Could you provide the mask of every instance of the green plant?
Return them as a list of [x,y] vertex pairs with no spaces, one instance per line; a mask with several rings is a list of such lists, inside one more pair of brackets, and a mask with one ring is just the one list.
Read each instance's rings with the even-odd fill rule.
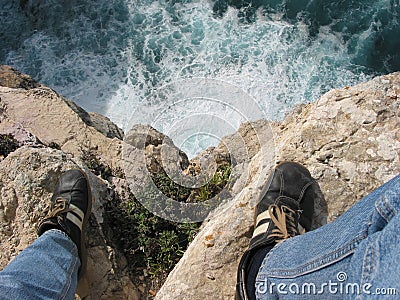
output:
[[91,169],[94,174],[96,175],[100,175],[103,179],[107,179],[108,177],[112,175],[112,171],[110,167],[101,162],[100,158],[98,157],[97,152],[95,148],[91,148],[87,149],[81,149],[81,158],[85,163],[89,169]]
[[0,156],[6,157],[12,152],[19,148],[20,146],[19,142],[16,140],[12,134],[0,134]]
[[226,163],[219,166],[218,167],[215,173],[208,183],[198,188],[193,190],[193,195],[196,202],[203,202],[208,200],[218,195],[224,188],[228,184],[231,172],[231,165]]
[[122,198],[117,194],[113,193],[113,197],[107,204],[105,208],[107,213],[105,219],[110,224],[111,234],[114,240],[123,251],[128,259],[131,272],[134,277],[147,274],[149,279],[154,279],[163,280],[179,260],[183,254],[188,245],[197,233],[200,223],[176,223],[161,218],[148,211],[132,194],[126,195]]
[[229,164],[219,165],[215,174],[207,184],[197,189],[192,189],[181,186],[170,179],[164,171],[151,174],[154,185],[144,189],[143,195],[140,195],[141,202],[136,199],[132,193],[116,194],[110,188],[110,198],[105,207],[105,221],[108,225],[109,233],[113,240],[125,254],[133,278],[139,281],[139,276],[145,276],[145,281],[154,287],[160,285],[182,256],[184,252],[199,230],[201,223],[176,223],[156,216],[142,205],[142,201],[148,201],[148,205],[155,205],[159,211],[174,213],[173,208],[158,200],[157,195],[161,192],[169,198],[180,202],[185,201],[191,193],[195,193],[197,201],[205,201],[215,196],[221,192],[229,181],[231,169]]
[[182,224],[169,221],[156,216],[150,212],[139,203],[131,201],[129,205],[136,208],[128,213],[128,218],[130,219],[132,227],[130,232],[135,241],[131,241],[137,246],[133,246],[134,252],[140,251],[144,255],[140,258],[143,259],[140,263],[141,267],[145,267],[148,274],[152,276],[164,275],[168,274],[179,260],[186,248],[197,232],[200,224]]
[[166,196],[171,199],[178,201],[185,201],[188,197],[190,195],[191,189],[180,185],[171,180],[165,172],[159,172],[161,173],[151,174],[152,180],[153,182],[159,190],[160,191]]

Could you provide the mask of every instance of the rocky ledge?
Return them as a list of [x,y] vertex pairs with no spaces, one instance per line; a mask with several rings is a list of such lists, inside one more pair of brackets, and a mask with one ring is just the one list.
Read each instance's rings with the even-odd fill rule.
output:
[[[219,146],[206,150],[191,162],[168,138],[147,126],[137,126],[128,132],[124,143],[122,131],[105,117],[85,111],[47,87],[7,66],[0,66],[0,240],[0,268],[4,266],[36,238],[35,230],[38,220],[43,217],[57,179],[64,170],[80,167],[88,174],[95,201],[89,229],[89,270],[87,299],[228,299],[233,299],[237,265],[248,244],[252,229],[253,212],[268,173],[277,162],[291,160],[305,164],[320,184],[322,192],[318,200],[313,227],[332,221],[363,196],[400,172],[400,72],[382,76],[356,86],[332,90],[313,103],[296,107],[282,122],[255,121],[243,124],[234,135],[224,138]],[[129,234],[129,222],[121,222],[121,207],[135,197],[130,179],[141,178],[140,168],[127,176],[125,161],[137,159],[144,153],[146,171],[152,179],[160,183],[159,188],[170,197],[182,202],[194,202],[219,195],[219,204],[194,232],[198,232],[179,261],[161,287],[161,281],[146,281],[148,269],[135,266],[137,252],[131,244],[141,233]],[[169,169],[176,169],[186,177],[194,177],[206,170],[219,176],[206,188],[185,188],[168,179]],[[143,213],[149,220],[152,215]]]

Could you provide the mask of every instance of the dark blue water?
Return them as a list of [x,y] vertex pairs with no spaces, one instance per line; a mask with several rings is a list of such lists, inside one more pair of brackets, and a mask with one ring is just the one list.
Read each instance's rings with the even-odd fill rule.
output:
[[330,31],[340,36],[342,43],[346,45],[348,54],[352,56],[352,62],[366,68],[366,72],[373,73],[386,73],[400,70],[400,28],[399,24],[400,8],[398,0],[379,1],[357,0],[336,1],[316,0],[303,0],[267,1],[263,0],[245,1],[215,0],[213,8],[214,14],[222,17],[230,6],[238,9],[238,15],[241,21],[249,23],[257,22],[257,11],[261,10],[263,15],[273,16],[279,14],[281,19],[291,24],[302,22],[307,24],[311,39],[316,38],[323,27],[328,27]]
[[[105,1],[51,0],[47,1],[31,0],[16,1],[0,0],[0,63],[11,65],[43,82],[87,109],[105,114],[125,129],[129,128],[129,120],[139,106],[153,111],[151,95],[165,85],[187,78],[197,77],[214,78],[239,87],[257,102],[267,118],[281,118],[294,104],[314,100],[327,90],[354,84],[374,76],[400,70],[400,28],[399,21],[400,9],[399,0],[360,1],[286,0],[230,1],[226,0],[206,1],[177,1],[125,0]],[[207,146],[207,140],[193,148]],[[215,107],[205,106],[211,112]],[[165,98],[165,106],[169,105]]]

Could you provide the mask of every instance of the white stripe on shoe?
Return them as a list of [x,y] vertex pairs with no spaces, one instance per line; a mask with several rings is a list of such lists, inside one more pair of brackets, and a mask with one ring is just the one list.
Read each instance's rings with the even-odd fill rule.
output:
[[257,226],[262,220],[266,219],[270,219],[270,217],[269,210],[267,210],[263,212],[257,216],[256,220],[255,224],[256,222],[256,228]]
[[267,222],[257,227],[256,228],[253,233],[252,239],[253,238],[261,234],[264,234],[267,230],[269,226],[270,222]]
[[77,227],[79,227],[80,230],[82,230],[83,223],[80,219],[70,212],[68,212],[67,215],[67,219],[74,223]]
[[253,239],[254,237],[264,233],[267,231],[270,223],[269,221],[261,225],[258,225],[261,221],[269,219],[269,220],[271,219],[270,216],[269,210],[266,210],[258,215],[256,219],[256,227],[253,233],[253,237],[252,235]]
[[72,204],[70,204],[70,209],[72,210],[68,212],[67,215],[67,219],[74,223],[80,230],[82,230],[84,215],[83,211],[79,208],[76,206]]
[[73,204],[70,204],[69,207],[74,213],[75,214],[82,220],[84,219],[84,212],[78,207]]

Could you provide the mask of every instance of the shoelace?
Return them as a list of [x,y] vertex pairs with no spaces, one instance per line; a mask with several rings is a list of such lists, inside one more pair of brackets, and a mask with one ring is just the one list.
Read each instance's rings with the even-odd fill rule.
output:
[[57,217],[58,216],[62,213],[72,211],[72,209],[70,208],[66,208],[67,204],[67,200],[63,198],[59,197],[57,197],[55,203],[51,205],[50,209],[47,215],[47,218]]
[[287,206],[283,205],[280,208],[277,204],[273,204],[268,207],[271,220],[277,228],[274,228],[267,238],[274,238],[277,243],[281,242],[289,238],[300,234],[295,221],[297,216],[298,216],[299,212],[293,210]]

